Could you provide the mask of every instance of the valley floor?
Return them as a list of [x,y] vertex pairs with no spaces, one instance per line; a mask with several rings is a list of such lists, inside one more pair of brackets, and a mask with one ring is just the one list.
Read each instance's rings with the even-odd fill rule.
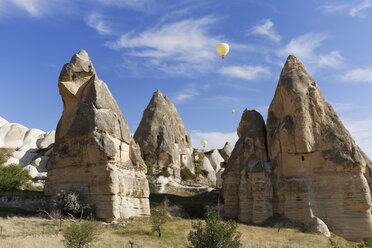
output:
[[[188,247],[187,235],[191,229],[191,223],[197,221],[177,217],[173,217],[170,221],[165,224],[163,230],[163,237],[158,238],[156,233],[151,233],[151,226],[147,218],[132,218],[123,221],[115,225],[100,224],[101,228],[101,233],[97,241],[91,246],[96,248],[107,247],[117,248],[130,247],[129,240],[134,241],[134,247]],[[60,223],[58,220],[52,220],[43,218],[31,217],[0,217],[0,248],[56,248],[63,247],[63,236],[58,232]],[[338,246],[332,246],[328,238],[320,235],[307,233],[302,233],[296,230],[288,229],[280,229],[263,227],[252,226],[243,224],[239,224],[238,230],[243,234],[241,240],[244,247],[271,248],[275,247],[280,248],[335,247],[357,247],[357,244],[348,242],[341,238],[336,236],[332,236],[332,240],[336,242]]]

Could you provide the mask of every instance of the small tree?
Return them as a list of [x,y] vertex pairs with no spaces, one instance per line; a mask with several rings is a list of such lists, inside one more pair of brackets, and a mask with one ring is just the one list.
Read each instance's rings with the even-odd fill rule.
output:
[[81,198],[78,192],[70,191],[60,190],[62,191],[58,192],[54,198],[51,203],[52,205],[52,209],[55,211],[60,211],[60,213],[64,216],[80,218],[88,218],[92,216],[93,214],[93,207],[90,205],[85,203]]
[[151,213],[150,220],[152,225],[152,229],[153,233],[155,230],[158,234],[158,237],[162,237],[162,233],[161,226],[166,223],[169,219],[169,202],[167,198],[165,198],[161,204],[162,205],[152,208],[151,209]]
[[79,222],[72,222],[64,227],[62,231],[62,232],[64,239],[64,243],[65,247],[70,248],[81,248],[88,247],[89,244],[96,240],[99,233],[99,229],[97,223],[96,223],[92,221],[83,221]]
[[0,191],[8,191],[17,189],[28,181],[30,177],[28,172],[27,170],[23,170],[21,166],[18,164],[11,164],[7,166],[0,166]]
[[207,225],[203,226],[201,221],[192,224],[192,228],[197,230],[189,232],[188,239],[194,248],[225,248],[227,247],[232,248],[236,248],[241,247],[242,244],[240,242],[241,233],[237,231],[237,225],[234,221],[230,220],[226,222],[222,221],[221,217],[218,212],[214,211],[208,211],[206,218],[206,224]]

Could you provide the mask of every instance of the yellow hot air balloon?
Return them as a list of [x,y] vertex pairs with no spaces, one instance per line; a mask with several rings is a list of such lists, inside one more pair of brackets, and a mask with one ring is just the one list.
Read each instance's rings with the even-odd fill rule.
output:
[[208,142],[206,140],[202,140],[201,143],[204,148],[206,146]]
[[235,109],[232,109],[231,112],[233,115],[235,113]]
[[219,45],[218,43],[216,50],[217,48],[217,51],[221,56],[223,59],[229,51],[229,45],[226,43],[220,43]]

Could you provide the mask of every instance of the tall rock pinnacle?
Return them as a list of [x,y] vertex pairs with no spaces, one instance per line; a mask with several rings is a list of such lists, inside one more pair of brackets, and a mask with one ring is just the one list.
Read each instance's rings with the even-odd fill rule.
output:
[[131,137],[127,123],[122,114],[120,109],[105,83],[99,79],[87,53],[83,50],[74,55],[69,63],[64,65],[59,77],[58,85],[63,102],[64,110],[57,127],[54,148],[47,165],[48,171],[48,176],[45,187],[46,194],[53,196],[61,190],[73,189],[79,191],[89,202],[95,206],[97,217],[108,220],[119,218],[149,214],[149,190],[146,175],[146,167],[140,155],[140,151],[138,146]]

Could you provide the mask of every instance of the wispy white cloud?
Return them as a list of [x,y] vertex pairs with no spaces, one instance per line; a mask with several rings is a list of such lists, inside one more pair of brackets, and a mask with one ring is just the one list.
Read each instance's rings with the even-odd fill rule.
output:
[[223,75],[227,75],[228,76],[242,79],[250,81],[250,80],[254,80],[260,77],[270,75],[270,72],[268,68],[260,66],[256,66],[245,65],[241,66],[230,66],[222,67],[222,68],[219,73]]
[[358,68],[347,71],[344,75],[339,76],[339,79],[345,82],[357,82],[372,83],[372,69],[361,68]]
[[98,33],[103,35],[112,34],[113,32],[113,30],[111,29],[104,16],[98,13],[94,12],[85,18],[87,25],[95,29]]
[[153,4],[153,0],[95,0],[102,4],[109,6],[121,7],[126,8],[130,8],[140,10],[147,8],[151,5]]
[[361,0],[357,2],[359,3],[339,3],[341,2],[328,3],[324,5],[320,6],[320,8],[329,13],[344,13],[350,15],[348,16],[364,18],[366,17],[365,11],[369,8],[372,7],[372,0]]
[[273,27],[274,25],[270,19],[265,19],[261,24],[254,26],[249,32],[248,30],[248,34],[260,35],[266,37],[275,42],[280,42],[281,38],[281,36],[277,34]]
[[343,112],[354,109],[355,107],[355,105],[351,103],[344,103],[336,102],[338,103],[333,103],[332,106],[337,113]]
[[199,95],[199,91],[196,86],[195,84],[189,84],[187,87],[181,90],[175,95],[172,98],[173,102],[176,103],[180,104],[185,102],[185,101],[190,99],[194,97],[195,96]]
[[211,62],[216,58],[215,47],[210,44],[218,44],[219,40],[215,37],[208,35],[208,29],[216,20],[210,16],[198,19],[189,19],[176,22],[162,24],[137,34],[132,32],[122,35],[118,40],[111,42],[107,42],[106,46],[113,49],[125,49],[126,56],[139,57],[146,59],[156,68],[160,70],[167,71],[181,72],[186,74],[195,70],[202,71],[211,66]]
[[226,142],[230,143],[231,147],[234,147],[235,144],[238,139],[236,132],[229,132],[225,133],[221,132],[205,132],[194,130],[193,130],[189,132],[193,146],[193,147],[202,148],[201,142],[202,140],[206,140],[208,145],[204,148],[207,149],[222,149]]
[[356,142],[367,155],[371,158],[372,158],[372,118],[366,118],[368,119],[358,120],[357,121],[351,120],[347,120],[343,122],[345,126],[349,131]]
[[49,1],[43,0],[0,0],[0,14],[3,16],[7,16],[11,15],[20,11],[27,12],[31,17],[35,18],[39,18],[45,16],[49,16],[53,13],[57,11],[62,11],[65,13],[70,13],[72,2],[67,0],[47,0]]
[[293,54],[306,64],[309,65],[310,70],[315,69],[321,67],[326,67],[337,68],[343,65],[343,59],[339,51],[334,50],[326,54],[322,54],[315,51],[321,46],[323,41],[327,39],[327,35],[318,33],[309,33],[293,38],[288,44],[278,50],[276,53],[279,57],[286,58],[289,54]]

